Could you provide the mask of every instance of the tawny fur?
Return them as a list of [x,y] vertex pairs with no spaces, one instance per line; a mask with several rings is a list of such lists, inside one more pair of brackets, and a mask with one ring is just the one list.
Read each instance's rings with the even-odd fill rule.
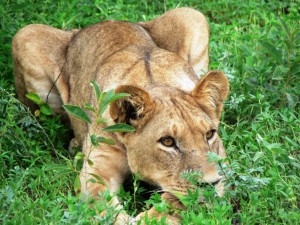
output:
[[[102,132],[102,127],[96,124],[93,117],[91,126],[71,116],[70,118],[75,137],[71,143],[79,144],[87,157],[94,162],[92,167],[85,160],[81,174],[81,188],[83,193],[88,192],[94,196],[108,188],[112,192],[117,191],[127,175],[131,173],[139,173],[144,180],[161,187],[165,192],[164,197],[169,200],[174,193],[185,194],[190,184],[180,177],[181,173],[188,170],[199,171],[202,175],[201,181],[211,183],[218,182],[217,191],[221,194],[222,190],[221,177],[217,171],[217,166],[207,161],[209,151],[216,152],[222,159],[227,156],[217,132],[210,141],[206,139],[206,132],[218,129],[223,103],[228,93],[228,82],[226,76],[220,71],[210,71],[199,80],[199,74],[208,71],[208,52],[209,28],[205,17],[198,11],[188,8],[180,8],[170,11],[151,21],[135,23],[116,21],[108,21],[92,25],[80,30],[64,31],[47,26],[35,24],[26,26],[17,33],[12,44],[16,85],[19,98],[26,104],[33,107],[25,98],[26,93],[35,92],[45,100],[53,84],[57,80],[47,100],[57,113],[63,113],[61,104],[73,104],[82,106],[85,102],[96,106],[95,96],[89,83],[93,79],[104,92],[113,88],[118,92],[125,92],[131,94],[131,96],[113,103],[104,115],[109,125],[119,122],[128,123],[136,128],[136,132],[111,134]],[[116,141],[116,146],[102,145],[96,148],[91,147],[89,134],[111,138]],[[164,146],[159,142],[160,137],[171,136],[176,141],[177,149]],[[104,184],[87,182],[94,177],[90,174],[95,174],[103,178]],[[152,209],[148,212],[157,217],[161,216]],[[170,222],[175,223],[179,219],[168,216]],[[118,204],[117,198],[112,203]]]

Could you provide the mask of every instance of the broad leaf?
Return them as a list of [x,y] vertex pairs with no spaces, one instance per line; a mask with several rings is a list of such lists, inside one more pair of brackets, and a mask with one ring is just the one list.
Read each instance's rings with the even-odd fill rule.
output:
[[89,182],[93,183],[97,183],[97,181],[95,179],[91,178],[86,181],[88,183]]
[[40,110],[43,114],[48,115],[52,115],[52,108],[46,103],[42,103],[40,106]]
[[272,57],[276,59],[278,63],[283,64],[283,59],[281,51],[277,50],[275,46],[274,46],[270,43],[266,41],[262,40],[260,41],[259,41],[263,47],[267,49],[272,56]]
[[265,153],[263,152],[256,152],[256,153],[253,158],[252,160],[255,162],[259,159],[263,157]]
[[108,119],[102,118],[97,118],[96,121],[97,124],[103,124],[108,122]]
[[96,135],[92,135],[90,136],[92,144],[92,145],[97,147],[98,145],[99,147],[99,143],[103,143],[111,145],[114,145],[115,143],[116,142],[112,139],[108,139],[103,137],[97,137]]
[[46,163],[45,168],[48,172],[49,170],[52,171],[56,171],[60,173],[63,172],[69,172],[70,170],[70,168],[68,167],[65,166],[67,165],[57,164],[47,164]]
[[288,107],[292,109],[294,109],[296,105],[298,102],[298,96],[288,93],[285,93],[287,98],[288,103]]
[[76,160],[80,160],[84,159],[85,156],[84,153],[80,152],[78,152],[75,157]]
[[98,85],[95,81],[90,81],[90,83],[93,87],[96,97],[97,101],[99,101],[101,93],[100,89]]
[[79,194],[81,189],[81,185],[80,181],[79,174],[77,174],[74,182],[74,190],[76,194]]
[[92,160],[88,159],[87,161],[89,166],[91,166],[91,168],[94,164]]
[[99,142],[111,145],[114,145],[115,143],[116,142],[112,139],[110,139],[102,137],[98,137],[97,140]]
[[278,17],[278,19],[279,19],[281,24],[284,29],[287,36],[288,37],[290,37],[291,32],[290,31],[290,30],[287,25],[284,21],[284,20],[280,18],[282,17]]
[[35,93],[28,93],[24,96],[26,96],[26,98],[39,105],[43,103],[44,102],[40,99],[39,95],[38,95]]
[[63,107],[67,112],[68,113],[78,118],[79,119],[88,123],[91,123],[90,117],[89,116],[83,109],[78,106],[72,105],[63,105]]
[[97,183],[103,184],[104,185],[105,184],[102,178],[99,176],[93,173],[87,173],[96,179]]
[[102,115],[107,108],[109,104],[117,100],[125,97],[130,96],[130,94],[124,93],[119,93],[115,94],[113,89],[109,91],[108,91],[103,99],[103,100],[100,105],[99,107],[100,107],[99,115]]
[[97,141],[97,136],[93,134],[90,136],[90,137],[92,145],[96,147],[99,145]]
[[107,92],[105,92],[105,94],[99,105],[99,112],[98,116],[102,116],[102,115],[107,108],[109,103],[109,99],[113,97],[115,93],[114,94],[114,89],[112,89]]
[[109,103],[111,103],[119,99],[130,96],[130,94],[126,93],[118,93],[116,94],[109,99]]
[[93,112],[95,112],[95,108],[94,110],[93,106],[89,105],[91,104],[85,103],[83,107],[88,110],[89,110]]
[[250,86],[258,86],[258,81],[256,77],[248,77],[244,79],[245,83],[249,85]]
[[135,128],[127,124],[126,124],[119,123],[115,124],[111,126],[104,128],[103,131],[108,132],[134,132],[135,130]]
[[291,75],[296,76],[298,74],[300,74],[300,62],[294,62],[291,67]]

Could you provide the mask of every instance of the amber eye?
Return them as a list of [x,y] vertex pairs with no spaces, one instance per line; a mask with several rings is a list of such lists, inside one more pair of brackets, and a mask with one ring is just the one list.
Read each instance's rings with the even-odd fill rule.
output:
[[162,137],[159,141],[160,143],[167,147],[171,147],[175,146],[175,140],[171,137],[167,136],[169,137]]
[[209,140],[214,136],[215,130],[211,130],[207,132],[206,135],[206,139]]

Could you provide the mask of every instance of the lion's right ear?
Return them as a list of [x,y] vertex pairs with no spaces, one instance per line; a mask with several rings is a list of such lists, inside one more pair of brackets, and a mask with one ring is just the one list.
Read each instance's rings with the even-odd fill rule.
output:
[[129,85],[123,85],[118,87],[115,91],[117,93],[126,93],[130,94],[130,96],[123,98],[111,103],[110,108],[110,115],[113,120],[117,123],[125,123],[133,126],[137,128],[146,122],[154,108],[155,103],[151,97],[147,92],[142,89],[135,86]]
[[203,109],[206,109],[207,112],[210,112],[211,115],[215,115],[215,117],[219,120],[221,116],[221,112],[223,108],[223,103],[227,96],[229,91],[229,84],[226,76],[223,72],[216,70],[208,72],[204,77],[202,77],[192,92],[192,94],[202,106]]

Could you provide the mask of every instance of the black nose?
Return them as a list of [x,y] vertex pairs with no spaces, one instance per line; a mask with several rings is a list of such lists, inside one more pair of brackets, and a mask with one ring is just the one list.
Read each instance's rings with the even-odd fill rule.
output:
[[218,180],[214,182],[198,182],[197,185],[199,188],[204,188],[210,186],[216,186],[219,182],[221,179]]

